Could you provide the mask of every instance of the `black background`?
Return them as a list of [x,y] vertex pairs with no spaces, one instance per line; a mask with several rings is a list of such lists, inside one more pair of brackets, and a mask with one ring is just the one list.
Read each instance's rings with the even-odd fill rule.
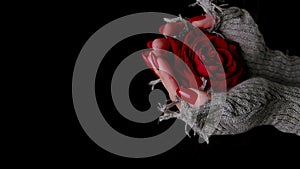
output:
[[[81,1],[65,3],[45,4],[38,10],[45,15],[43,23],[45,27],[51,28],[48,38],[54,48],[59,50],[52,56],[58,64],[57,68],[62,68],[57,76],[61,77],[56,84],[59,88],[67,87],[59,93],[67,93],[67,97],[60,97],[66,99],[60,102],[62,107],[55,108],[56,120],[55,124],[50,124],[51,134],[47,137],[51,138],[51,145],[47,144],[45,150],[56,153],[55,158],[62,160],[66,158],[94,161],[105,159],[129,159],[109,153],[98,146],[85,134],[78,121],[73,106],[71,88],[73,69],[78,55],[81,49],[90,36],[103,26],[113,20],[126,15],[141,12],[163,12],[176,15],[181,14],[188,17],[193,15],[199,10],[187,10],[186,6],[194,1],[189,0],[183,1],[159,0],[143,1],[139,3],[129,0],[127,1],[106,1],[95,3]],[[270,126],[264,126],[255,128],[245,133],[232,136],[212,136],[209,144],[199,144],[196,137],[186,138],[172,149],[160,155],[142,160],[169,159],[200,160],[226,158],[234,159],[251,155],[250,161],[267,157],[292,158],[300,151],[300,138],[294,135],[282,133]],[[143,125],[130,122],[120,116],[112,105],[111,100],[103,97],[108,95],[111,77],[114,69],[123,58],[136,51],[145,48],[145,43],[156,36],[150,35],[130,37],[117,44],[112,49],[106,56],[97,74],[96,91],[98,103],[106,119],[115,129],[124,134],[137,137],[146,137],[161,133],[171,125],[173,121],[164,122],[159,125],[155,122]],[[299,37],[298,28],[295,24],[299,16],[296,5],[292,5],[293,1],[284,3],[253,0],[231,0],[230,4],[245,8],[252,14],[264,36],[267,44],[270,48],[288,51],[292,54],[300,55],[297,41]],[[137,75],[130,87],[139,89],[139,93],[130,91],[130,97],[138,110],[148,110],[147,95],[150,91],[146,83],[150,80],[155,78],[149,70]],[[50,54],[55,50],[49,50]],[[158,87],[163,90],[163,86]]]

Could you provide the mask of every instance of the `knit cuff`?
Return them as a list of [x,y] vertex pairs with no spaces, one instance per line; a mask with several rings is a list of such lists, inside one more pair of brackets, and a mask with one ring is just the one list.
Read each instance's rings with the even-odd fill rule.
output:
[[196,2],[195,3],[190,5],[190,6],[194,6],[198,5],[199,6],[203,9],[205,13],[210,15],[214,18],[213,21],[215,23],[211,24],[214,25],[206,31],[213,33],[219,34],[215,31],[219,29],[221,19],[220,18],[221,14],[222,16],[222,8],[214,3],[213,4],[212,0],[196,0]]
[[255,127],[265,125],[272,125],[280,131],[300,135],[300,88],[284,86],[267,80],[262,78],[252,78],[241,83],[226,93],[218,93],[212,94],[212,99],[200,107],[194,108],[188,103],[177,97],[176,102],[181,102],[181,108],[179,112],[166,111],[171,106],[161,106],[161,111],[165,113],[160,117],[160,121],[172,118],[180,119],[186,123],[186,132],[188,136],[187,126],[188,126],[203,139],[208,143],[210,135],[231,135],[243,133]]
[[218,30],[226,39],[236,42],[240,45],[243,57],[247,61],[251,61],[256,60],[260,57],[264,57],[267,50],[265,42],[263,36],[259,30],[257,25],[251,16],[248,11],[235,7],[229,7],[231,8],[224,9],[221,17],[220,26]]
[[225,106],[223,108],[222,115],[217,131],[223,131],[215,134],[236,134],[245,132],[255,127],[263,125],[272,125],[280,131],[300,135],[300,88],[286,86],[261,78],[252,78],[243,82],[232,89],[227,94]]
[[172,118],[176,118],[181,120],[186,123],[185,132],[189,137],[189,131],[187,125],[194,131],[194,135],[198,134],[200,138],[198,139],[202,139],[208,143],[209,143],[209,137],[214,134],[221,119],[222,113],[222,109],[224,108],[226,93],[217,93],[212,95],[212,100],[208,101],[203,105],[199,107],[194,107],[185,101],[176,96],[176,99],[171,105],[175,105],[177,103],[181,102],[181,109],[177,112],[173,112],[169,110],[170,105],[164,105],[159,107],[160,111],[164,113],[159,119],[161,121],[166,120]]
[[248,69],[248,77],[262,77],[272,81],[286,85],[292,86],[296,86],[300,87],[300,69],[298,69],[300,62],[300,56],[288,56],[282,52],[277,50],[272,50],[267,47],[264,40],[263,36],[259,30],[257,25],[251,16],[246,10],[235,7],[231,7],[227,9],[224,9],[221,17],[221,21],[219,30],[223,36],[227,39],[237,42],[241,48],[242,55]]

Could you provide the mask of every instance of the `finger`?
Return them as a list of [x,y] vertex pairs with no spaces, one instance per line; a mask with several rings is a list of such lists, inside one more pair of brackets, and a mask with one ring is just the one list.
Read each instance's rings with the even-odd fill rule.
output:
[[148,48],[152,48],[152,45],[153,41],[149,41],[148,40],[147,45]]
[[155,50],[168,50],[170,49],[170,45],[168,40],[165,38],[157,38],[159,39],[155,39],[152,43],[152,48]]
[[194,26],[199,28],[208,29],[213,27],[214,21],[214,17],[213,19],[212,15],[207,14],[203,15],[205,16],[204,18],[197,21],[193,21],[192,24]]
[[[209,98],[206,93],[206,92],[202,91],[192,88],[179,88],[179,86],[176,78],[174,74],[173,70],[168,62],[162,57],[157,56],[151,52],[152,54],[150,55],[151,59],[151,63],[156,66],[156,72],[169,94],[170,100],[174,101],[176,95],[180,97],[184,100],[189,103],[194,107],[198,107],[204,105],[207,101]],[[177,104],[176,106],[180,109],[181,105]]]
[[163,26],[159,28],[160,33],[161,33],[166,36],[173,36],[177,34],[182,31],[182,30],[184,27],[185,26],[183,22],[178,22],[174,23],[168,23]]
[[142,57],[144,61],[149,68],[153,69],[152,65],[149,60],[148,57],[150,53],[150,52],[147,51],[147,52],[142,53]]
[[189,103],[193,105],[195,104],[198,97],[197,93],[192,90],[191,90],[187,88],[178,88],[176,91],[177,95],[184,100]]
[[158,69],[159,71],[159,66],[156,58],[152,51],[151,51],[148,57],[147,58],[156,75],[159,77],[160,77],[159,74]]
[[159,76],[158,73],[158,66],[156,62],[152,62],[155,60],[150,57],[154,57],[150,55],[152,55],[152,51],[148,51],[143,53],[142,52],[142,57],[147,66],[158,76]]
[[174,75],[174,73],[169,64],[163,57],[155,57],[157,60],[159,72],[159,75],[164,85],[168,91],[169,93],[173,93],[174,95],[172,97],[173,99],[176,93],[176,89],[178,88],[178,84]]
[[[158,76],[162,82],[162,83],[166,89],[169,95],[169,98],[173,101],[175,101],[176,91],[179,86],[175,78],[172,70],[169,64],[164,58],[165,57],[157,56],[153,53],[156,51],[152,51],[150,57],[148,57],[152,60],[149,62],[154,62],[152,63],[157,64],[157,71],[155,71]],[[177,108],[180,109],[181,105],[179,102],[177,105],[176,103]]]
[[[156,75],[159,76],[158,72],[159,68],[159,66],[157,62],[157,57],[164,58],[166,59],[168,54],[168,52],[164,50],[151,50],[153,51],[149,51],[142,53],[142,57],[144,61],[149,68],[153,70]],[[169,70],[168,72],[170,72]]]
[[177,82],[174,76],[174,74],[169,64],[164,58],[165,57],[160,57],[156,56],[152,53],[151,58],[153,63],[157,64],[158,71],[157,72],[158,75],[167,91],[168,91],[170,98],[170,99],[174,101],[175,100],[176,90],[179,87]]
[[176,92],[179,97],[185,101],[189,103],[194,107],[198,107],[204,105],[207,101],[209,99],[206,93],[207,92],[202,91],[192,88],[178,88]]
[[168,92],[169,96],[172,101],[175,101],[175,97],[177,94],[176,95],[176,90],[178,87],[178,85],[175,79],[169,74],[163,71],[159,71],[159,75],[162,82],[164,86]]

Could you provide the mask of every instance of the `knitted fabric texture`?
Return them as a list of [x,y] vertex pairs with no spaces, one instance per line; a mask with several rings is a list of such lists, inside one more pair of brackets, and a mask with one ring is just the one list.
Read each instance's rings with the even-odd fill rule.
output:
[[[208,136],[213,135],[236,134],[245,132],[257,126],[266,125],[271,125],[283,132],[289,133],[293,133],[300,136],[300,71],[299,67],[300,63],[300,57],[296,56],[286,56],[283,52],[269,49],[265,43],[262,35],[252,17],[246,10],[235,7],[231,7],[227,9],[224,9],[220,19],[218,30],[226,39],[239,43],[242,51],[242,56],[245,60],[248,71],[248,79],[234,87],[226,93],[226,100],[222,103],[214,107],[212,112],[220,118],[213,122],[206,117],[203,109],[208,109],[213,105],[209,102],[198,108],[189,108],[185,107],[185,110],[180,110],[181,115],[175,117],[182,120],[196,132],[208,142]],[[184,105],[188,104],[181,100]],[[163,115],[161,119],[165,119]]]

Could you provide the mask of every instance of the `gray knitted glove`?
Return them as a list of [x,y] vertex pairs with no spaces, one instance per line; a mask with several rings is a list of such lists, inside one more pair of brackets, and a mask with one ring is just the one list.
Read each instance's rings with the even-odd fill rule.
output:
[[246,10],[235,7],[231,7],[231,8],[224,10],[223,14],[221,17],[221,24],[219,30],[226,38],[233,41],[238,42],[242,50],[242,55],[248,67],[250,77],[257,77],[255,76],[263,77],[272,81],[287,85],[300,87],[300,57],[296,56],[287,56],[283,53],[281,51],[273,50],[267,48],[262,35],[253,19],[250,15]]
[[[236,134],[248,131],[254,127],[262,125],[272,125],[282,132],[292,133],[300,135],[300,65],[300,57],[294,56],[285,56],[282,52],[270,50],[266,46],[262,35],[253,19],[247,11],[234,7],[224,10],[222,15],[219,17],[221,20],[218,26],[221,33],[226,38],[233,41],[238,42],[242,50],[242,55],[248,67],[249,79],[241,83],[233,88],[225,94],[213,94],[212,100],[202,106],[197,108],[192,108],[186,101],[181,100],[182,106],[179,114],[165,114],[160,118],[163,120],[173,117],[183,120],[188,125],[197,133],[208,142],[208,137],[213,134],[217,135],[230,134]],[[213,103],[213,99],[220,96],[227,98],[222,102]]]

